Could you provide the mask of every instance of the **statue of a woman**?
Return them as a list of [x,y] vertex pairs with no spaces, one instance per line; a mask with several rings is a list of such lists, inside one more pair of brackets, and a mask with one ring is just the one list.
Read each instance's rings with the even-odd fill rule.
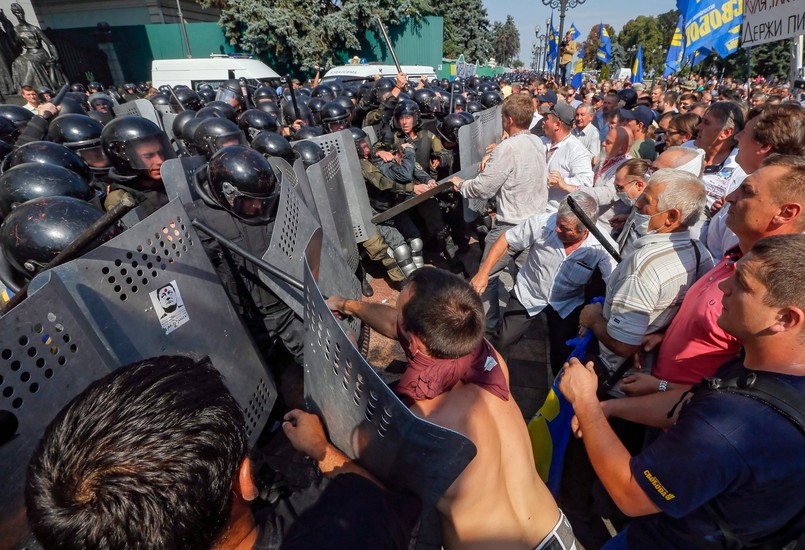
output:
[[47,86],[54,90],[60,88],[66,80],[58,65],[58,53],[55,47],[39,28],[26,22],[24,10],[20,4],[14,2],[10,7],[11,13],[17,17],[19,23],[14,29],[22,47],[22,54],[12,62],[12,76],[15,87],[19,90],[22,86],[27,85],[34,87]]

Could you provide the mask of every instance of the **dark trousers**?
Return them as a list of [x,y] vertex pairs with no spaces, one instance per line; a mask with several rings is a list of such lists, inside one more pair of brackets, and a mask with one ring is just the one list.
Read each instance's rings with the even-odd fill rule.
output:
[[579,318],[582,305],[575,309],[564,319],[549,305],[538,314],[530,318],[525,308],[520,302],[512,290],[507,306],[502,315],[501,327],[496,339],[496,348],[506,361],[508,362],[510,350],[517,344],[533,322],[541,316],[545,318],[547,324],[550,347],[550,362],[554,376],[556,376],[572,350],[565,342],[578,334]]

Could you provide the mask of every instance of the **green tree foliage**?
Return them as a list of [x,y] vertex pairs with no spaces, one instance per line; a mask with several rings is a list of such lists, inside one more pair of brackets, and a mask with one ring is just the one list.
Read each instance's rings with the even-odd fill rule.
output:
[[[783,80],[788,80],[788,76],[790,60],[790,38],[779,41],[751,47],[751,77],[761,75],[768,78],[773,77]],[[724,76],[730,76],[743,80],[747,77],[747,49],[740,48],[726,59],[720,57],[716,52],[712,52],[703,62],[689,71],[695,73],[721,75],[722,68]]]
[[501,65],[510,66],[518,52],[520,47],[520,36],[512,16],[508,15],[505,23],[494,22],[492,31],[494,43],[494,53],[496,61]]
[[447,58],[456,58],[463,53],[468,62],[473,62],[477,60],[484,62],[493,54],[492,41],[490,30],[490,22],[482,0],[443,0],[434,4],[434,14],[444,18],[444,32],[443,55]]
[[670,34],[663,28],[660,17],[646,16],[640,16],[626,23],[617,38],[617,43],[621,45],[627,53],[627,60],[623,66],[630,68],[639,45],[642,45],[644,70],[647,74],[653,69],[661,74],[670,41],[677,21],[670,24]]
[[231,43],[238,45],[241,50],[252,53],[267,54],[275,65],[283,69],[293,66],[308,69],[317,63],[327,67],[343,63],[344,51],[362,49],[361,39],[368,29],[377,30],[375,16],[379,16],[386,26],[395,24],[407,17],[418,17],[432,12],[429,0],[327,0],[310,2],[305,0],[198,0],[203,7],[215,5],[221,9],[220,23]]
[[[596,67],[600,69],[602,65],[596,58],[599,43],[600,25],[594,25],[590,31],[587,38],[584,42],[585,55],[584,56],[584,67]],[[616,34],[613,27],[605,22],[604,26],[612,40],[613,46],[614,47],[616,42],[615,38]],[[613,48],[613,55],[615,52]]]

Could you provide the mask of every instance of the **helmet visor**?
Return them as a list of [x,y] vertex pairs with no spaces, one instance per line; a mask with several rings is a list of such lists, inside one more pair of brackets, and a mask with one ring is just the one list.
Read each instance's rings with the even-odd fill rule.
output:
[[92,168],[101,169],[107,169],[111,167],[111,163],[104,152],[102,147],[99,143],[98,145],[76,150],[77,154]]
[[233,91],[223,87],[219,87],[217,91],[215,99],[218,101],[222,101],[228,104],[233,106],[237,106],[241,105],[243,98],[241,93]]
[[151,170],[158,169],[165,160],[176,158],[176,155],[171,145],[168,137],[163,133],[149,135],[139,139],[132,140],[126,144],[126,153],[130,166],[134,170]]
[[242,192],[228,182],[224,182],[221,189],[224,198],[230,206],[230,211],[237,217],[255,224],[268,223],[275,217],[278,193],[267,196],[254,196]]

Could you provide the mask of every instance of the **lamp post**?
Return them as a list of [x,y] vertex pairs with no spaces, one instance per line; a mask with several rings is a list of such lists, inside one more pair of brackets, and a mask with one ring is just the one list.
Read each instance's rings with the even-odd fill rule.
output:
[[547,50],[547,40],[550,21],[546,19],[546,29],[544,34],[540,35],[541,27],[538,25],[535,26],[535,31],[536,37],[539,42],[538,49],[538,64],[537,68],[540,73],[544,72],[546,62],[545,58]]
[[[545,6],[549,6],[552,9],[559,9],[560,20],[560,24],[558,36],[560,43],[563,38],[564,32],[564,21],[567,9],[576,7],[581,4],[582,4],[587,0],[542,0],[542,2]],[[556,69],[556,74],[558,80],[560,77],[560,56],[557,54]]]

